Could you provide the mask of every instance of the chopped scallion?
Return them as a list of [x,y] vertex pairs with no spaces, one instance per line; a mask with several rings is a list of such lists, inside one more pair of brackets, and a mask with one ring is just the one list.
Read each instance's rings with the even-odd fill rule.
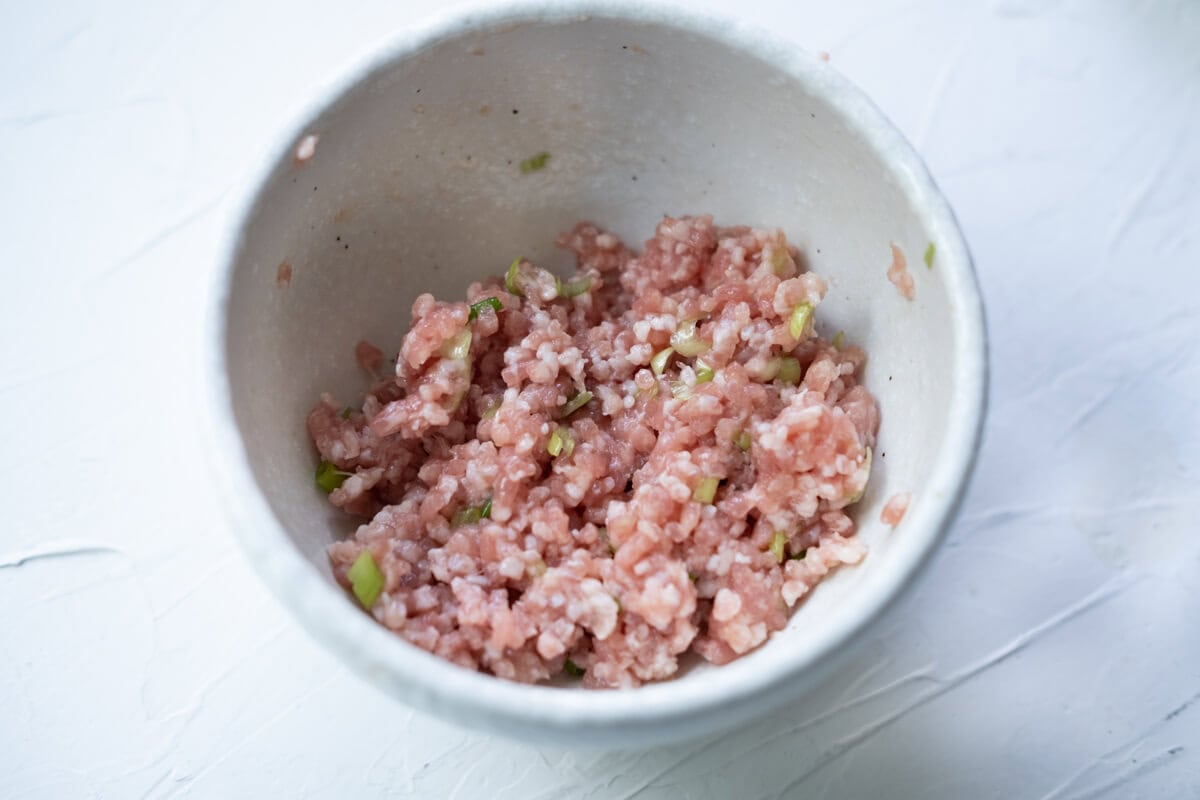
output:
[[486,402],[483,410],[481,416],[482,419],[490,420],[495,418],[503,402],[497,398],[491,397]]
[[522,261],[522,257],[517,257],[511,263],[506,273],[505,280],[505,288],[508,293],[519,296],[523,296],[523,292],[518,285],[517,281],[519,273],[519,267]]
[[780,365],[777,377],[781,381],[785,383],[795,385],[799,383],[801,376],[801,368],[798,359],[794,357],[784,357],[780,359]]
[[752,444],[751,434],[747,431],[743,430],[736,437],[734,441],[738,448],[747,453],[751,448]]
[[569,456],[572,454],[575,444],[571,431],[567,428],[559,426],[553,431],[547,445],[547,451],[551,456],[556,458],[562,455]]
[[803,560],[807,553],[807,548],[805,548],[790,557],[790,560]]
[[682,400],[690,399],[692,395],[692,388],[684,380],[675,380],[668,383],[673,396],[677,399]]
[[542,151],[531,157],[521,161],[519,167],[522,174],[527,174],[541,170],[546,166],[551,154],[546,151]]
[[553,457],[558,457],[562,452],[564,445],[563,437],[561,433],[561,429],[557,428],[551,433],[547,446],[547,452]]
[[470,305],[469,321],[475,321],[483,309],[490,307],[495,313],[499,313],[503,308],[500,301],[497,297],[489,297]]
[[928,269],[932,269],[933,263],[936,253],[936,249],[934,243],[930,241],[924,253],[924,261]]
[[564,418],[568,416],[584,406],[593,399],[593,393],[589,391],[585,390],[578,393],[559,409],[558,414],[559,418]]
[[784,531],[779,530],[774,532],[770,545],[769,550],[775,557],[777,563],[783,563],[785,556],[785,548],[787,541],[787,537]]
[[653,356],[650,363],[654,375],[661,376],[665,370],[668,362],[671,356],[675,351],[670,347],[660,351]]
[[844,331],[839,330],[832,339],[832,345],[835,349],[840,350],[845,346],[845,341],[846,337]]
[[577,678],[583,676],[586,670],[576,664],[571,659],[566,659],[564,665],[564,671],[569,675]]
[[712,504],[719,484],[719,477],[703,477],[698,483],[694,491],[693,500],[707,504]]
[[353,593],[365,609],[370,610],[378,599],[384,587],[385,579],[369,550],[363,549],[347,572],[347,577],[350,581]]
[[712,381],[715,376],[715,371],[702,361],[698,361],[695,366],[696,384],[706,383]]
[[789,331],[794,339],[801,339],[812,315],[813,307],[807,303],[801,303],[794,308],[791,314],[789,322]]
[[693,572],[688,571],[688,576],[689,580],[694,583],[699,580],[699,575]]
[[607,533],[607,528],[604,526],[599,526],[597,535],[599,539],[613,555],[616,553],[617,549],[613,544]]
[[699,338],[697,334],[696,327],[699,320],[693,319],[681,322],[671,337],[671,345],[674,350],[685,357],[693,357],[701,355],[710,349],[710,345]]
[[787,262],[788,254],[785,248],[772,247],[769,260],[773,273],[777,276],[783,276],[787,271]]
[[323,460],[319,464],[315,474],[315,481],[320,488],[327,493],[330,493],[342,486],[345,480],[351,473],[344,472],[337,469],[331,462]]
[[475,507],[469,507],[458,510],[454,515],[452,519],[452,525],[456,527],[471,524],[479,521],[481,517],[479,508]]
[[558,291],[560,296],[568,298],[573,298],[586,292],[591,288],[592,282],[592,277],[586,277],[579,280],[566,283],[558,282]]
[[862,499],[866,489],[867,481],[869,481],[873,458],[873,452],[871,448],[867,448],[865,454],[863,462],[863,467],[866,471],[867,477],[864,481],[863,486],[847,501],[847,505],[855,503]]
[[457,360],[467,360],[472,342],[472,332],[468,329],[464,329],[448,340],[443,344],[440,350],[440,354],[445,358]]
[[345,420],[350,418],[353,410],[350,406],[345,406],[347,407],[343,408],[340,414],[341,418]]
[[452,522],[455,527],[459,526],[477,523],[483,519],[490,518],[492,499],[489,497],[482,505],[463,508],[457,511],[454,516]]

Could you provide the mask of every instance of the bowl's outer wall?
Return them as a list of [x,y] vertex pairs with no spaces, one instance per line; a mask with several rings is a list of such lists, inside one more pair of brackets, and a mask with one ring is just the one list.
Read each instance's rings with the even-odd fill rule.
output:
[[[919,180],[845,117],[845,108],[820,80],[803,83],[770,61],[686,30],[624,19],[577,18],[480,28],[432,43],[378,69],[294,135],[319,135],[315,156],[303,165],[284,154],[261,187],[234,246],[221,318],[228,397],[253,484],[236,487],[242,505],[262,510],[261,496],[294,549],[253,521],[244,539],[257,565],[301,619],[369,675],[410,702],[472,723],[534,737],[656,739],[698,734],[777,704],[780,696],[743,697],[719,709],[730,685],[763,685],[791,673],[784,695],[811,683],[814,671],[795,676],[869,618],[926,555],[958,497],[975,442],[950,441],[963,404],[982,404],[982,334],[963,322],[963,304],[977,303],[966,250],[945,208],[933,216]],[[840,330],[870,354],[865,380],[880,402],[883,418],[871,486],[857,517],[871,553],[863,565],[831,575],[765,648],[721,670],[697,667],[676,682],[637,691],[648,699],[656,692],[664,713],[622,715],[613,698],[577,690],[550,690],[575,711],[556,714],[477,708],[448,685],[483,693],[536,692],[443,665],[371,625],[335,587],[323,551],[355,523],[332,509],[310,480],[317,459],[305,431],[304,417],[324,390],[346,403],[358,402],[367,381],[353,360],[354,344],[365,338],[394,353],[409,322],[411,301],[421,292],[459,298],[471,281],[499,272],[519,254],[566,274],[571,262],[552,246],[555,236],[581,219],[592,220],[638,246],[663,214],[713,213],[718,223],[781,227],[830,285],[817,326],[827,337]],[[893,242],[907,254],[918,297],[909,303],[887,280]],[[883,501],[900,490],[916,494],[907,522],[894,533],[877,522]],[[518,163],[543,150],[551,155],[545,170],[523,175]],[[289,287],[277,286],[277,269],[285,261],[293,270]],[[920,258],[931,241],[939,252],[932,270]],[[963,464],[958,474],[945,474],[948,452]]]

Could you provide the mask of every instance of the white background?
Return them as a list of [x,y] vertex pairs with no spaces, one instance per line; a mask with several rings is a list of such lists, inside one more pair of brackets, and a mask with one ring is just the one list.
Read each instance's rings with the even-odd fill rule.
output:
[[957,211],[976,256],[992,334],[991,414],[975,484],[949,541],[924,579],[865,639],[852,666],[815,696],[734,733],[685,745],[627,753],[560,752],[473,734],[413,712],[371,689],[303,635],[242,560],[206,476],[195,369],[202,295],[238,183],[303,99],[366,48],[434,10],[435,2],[321,3],[0,3],[0,411],[0,797],[9,798],[439,798],[1200,797],[1200,209],[1200,2],[1031,1],[708,2],[831,54],[833,64],[864,88],[920,149]]

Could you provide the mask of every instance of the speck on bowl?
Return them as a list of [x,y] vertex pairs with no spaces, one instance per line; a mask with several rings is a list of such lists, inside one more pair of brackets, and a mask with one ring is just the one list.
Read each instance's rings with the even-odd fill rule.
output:
[[[215,281],[206,356],[216,468],[244,548],[268,584],[308,630],[367,680],[406,703],[475,728],[559,745],[630,746],[700,735],[758,715],[814,687],[854,637],[909,584],[939,542],[960,500],[977,449],[985,401],[986,358],[982,309],[968,253],[951,212],[914,151],[871,103],[830,67],[796,46],[732,23],[671,11],[595,3],[506,6],[504,10],[449,19],[401,37],[316,100],[311,111],[289,130],[247,196]],[[306,434],[304,418],[322,390],[355,400],[366,386],[352,355],[358,338],[397,350],[417,293],[459,298],[471,280],[502,271],[516,253],[561,270],[568,262],[552,245],[555,235],[580,219],[590,219],[639,245],[663,214],[712,213],[719,222],[782,227],[831,286],[818,318],[826,335],[842,328],[870,354],[865,381],[881,402],[882,421],[874,475],[857,517],[870,554],[861,565],[836,572],[797,609],[788,627],[755,652],[725,667],[692,666],[675,680],[623,692],[519,685],[452,666],[392,635],[362,612],[332,578],[324,550],[354,528],[312,484],[316,457]],[[916,301],[905,301],[886,278],[893,242],[905,251],[916,282]],[[910,490],[915,500],[896,532],[877,521],[886,498]],[[551,155],[544,170],[522,175],[519,162],[545,151]],[[930,241],[937,251],[931,270],[921,260]],[[279,279],[281,264],[291,265],[290,285]]]

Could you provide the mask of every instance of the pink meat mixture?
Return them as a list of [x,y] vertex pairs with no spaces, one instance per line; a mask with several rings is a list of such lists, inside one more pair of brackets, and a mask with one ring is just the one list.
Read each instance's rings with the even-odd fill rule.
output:
[[915,282],[913,276],[907,269],[907,262],[904,252],[894,243],[890,245],[892,254],[892,261],[888,268],[887,273],[888,280],[894,285],[901,296],[910,301],[915,300]]
[[905,492],[896,494],[889,498],[881,511],[880,521],[884,524],[894,528],[900,524],[912,500],[912,493]]
[[[384,584],[369,610],[376,620],[414,644],[465,667],[524,682],[540,682],[568,669],[590,687],[629,687],[670,677],[689,650],[718,665],[750,652],[787,623],[789,610],[831,570],[865,557],[848,509],[864,492],[879,419],[876,401],[856,379],[866,357],[858,346],[834,346],[814,333],[811,313],[826,292],[825,280],[798,267],[799,255],[779,230],[715,227],[710,216],[664,218],[640,255],[592,224],[581,223],[557,242],[577,257],[577,275],[566,283],[522,260],[506,276],[470,285],[467,302],[441,302],[426,294],[417,298],[392,376],[372,387],[359,409],[346,409],[326,394],[307,419],[319,455],[348,476],[328,497],[335,506],[371,520],[329,551],[337,579],[349,587],[348,568],[368,549]],[[365,367],[379,366],[378,350],[360,346],[357,359]]]

